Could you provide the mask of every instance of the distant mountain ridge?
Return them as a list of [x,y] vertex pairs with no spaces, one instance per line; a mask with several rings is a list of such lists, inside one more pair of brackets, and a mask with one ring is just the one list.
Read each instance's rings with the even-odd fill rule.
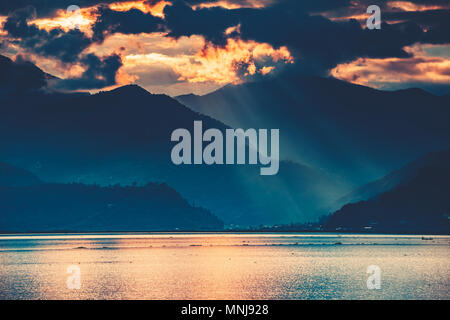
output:
[[330,216],[326,224],[327,230],[343,230],[354,231],[369,230],[373,232],[400,232],[423,233],[435,233],[450,234],[450,149],[440,152],[427,155],[384,179],[386,181],[395,176],[402,176],[404,179],[394,187],[363,201],[347,204]]
[[[133,197],[143,191],[138,187],[127,189],[134,185],[145,185],[150,181],[162,182],[174,188],[195,208],[208,208],[228,226],[236,227],[298,223],[313,221],[349,202],[368,199],[409,182],[416,177],[416,170],[406,170],[351,193],[352,187],[372,181],[428,151],[446,149],[450,142],[448,97],[437,97],[420,90],[405,90],[394,92],[384,92],[331,79],[315,78],[273,79],[273,80],[226,87],[208,96],[212,99],[191,95],[191,99],[206,101],[204,106],[216,110],[219,121],[188,108],[168,96],[152,94],[137,86],[131,85],[96,94],[64,93],[32,88],[25,90],[0,90],[0,146],[2,160],[30,171],[57,188],[74,183],[78,190],[89,190],[111,200],[118,193],[106,188],[117,184],[126,185],[121,190]],[[281,158],[279,174],[271,177],[261,177],[257,166],[176,166],[171,162],[170,153],[174,144],[170,140],[171,131],[180,128],[192,129],[193,121],[202,121],[204,129],[213,128],[224,130],[229,127],[225,123],[244,128],[281,128]],[[42,199],[52,198],[37,186],[35,192],[43,192]],[[14,83],[6,82],[3,87],[14,89]],[[121,204],[132,207],[134,203],[125,201]],[[93,207],[104,208],[102,203]],[[10,199],[17,196],[10,193]],[[42,207],[49,207],[50,201]]]
[[296,162],[281,161],[279,174],[273,177],[261,178],[257,166],[174,166],[170,157],[173,144],[170,139],[172,131],[181,127],[192,131],[194,121],[202,121],[204,129],[215,128],[223,131],[228,127],[216,120],[193,111],[168,96],[151,94],[135,84],[96,94],[67,94],[35,91],[19,94],[11,93],[0,97],[0,145],[3,160],[32,171],[46,181],[57,183],[71,183],[98,184],[104,186],[119,183],[123,185],[144,184],[150,181],[164,182],[173,187],[192,203],[209,209],[228,225],[241,226],[284,223],[314,220],[322,214],[322,206],[349,192],[350,188],[344,182],[322,170]]
[[193,110],[217,119],[234,128],[280,128],[280,145],[282,157],[321,168],[345,178],[354,185],[363,185],[378,178],[427,152],[437,151],[450,147],[450,110],[448,96],[435,96],[420,89],[410,89],[395,91],[382,91],[341,81],[333,78],[307,77],[287,77],[234,85],[229,85],[204,96],[188,95],[175,98]]
[[43,183],[39,178],[27,170],[21,169],[0,161],[0,186],[12,187],[17,186],[27,186],[39,184]]
[[[0,163],[0,232],[44,232],[67,231],[86,232],[123,231],[204,230],[223,230],[223,222],[209,211],[202,208],[192,206],[173,189],[166,185],[150,183],[144,186],[130,186],[126,187],[118,185],[103,187],[97,185],[44,183],[31,174],[24,170]],[[4,167],[8,169],[8,180],[3,179]]]
[[425,155],[397,170],[396,170],[382,178],[358,188],[347,195],[337,200],[333,207],[341,207],[346,204],[353,203],[363,200],[366,200],[402,185],[409,183],[418,173],[423,167],[434,165],[446,159],[450,164],[450,149],[439,152],[433,152]]

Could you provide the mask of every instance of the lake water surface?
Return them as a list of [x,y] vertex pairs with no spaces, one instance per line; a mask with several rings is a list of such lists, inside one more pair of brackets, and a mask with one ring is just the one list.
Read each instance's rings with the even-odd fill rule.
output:
[[[290,234],[168,233],[111,233],[107,234],[50,234],[0,235],[0,299],[450,299],[450,236],[442,236],[357,235],[341,234]],[[381,271],[381,289],[369,290],[367,286],[367,267],[377,265]],[[72,275],[66,272],[71,265],[80,271],[80,289],[68,289],[67,280]]]

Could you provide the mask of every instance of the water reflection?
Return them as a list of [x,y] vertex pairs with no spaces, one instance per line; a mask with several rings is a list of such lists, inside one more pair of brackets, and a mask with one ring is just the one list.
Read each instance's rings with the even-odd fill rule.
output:
[[[427,236],[425,241],[421,236],[309,234],[157,234],[12,235],[0,236],[0,299],[382,299],[449,299],[449,236]],[[382,290],[367,290],[365,269],[371,264],[379,265],[383,272]],[[77,265],[81,268],[82,286],[80,290],[69,290],[65,284],[68,276],[66,272],[68,265]]]

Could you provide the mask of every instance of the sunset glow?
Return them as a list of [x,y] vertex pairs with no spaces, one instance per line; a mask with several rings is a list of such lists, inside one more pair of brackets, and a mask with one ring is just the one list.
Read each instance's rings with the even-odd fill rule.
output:
[[159,1],[153,5],[147,2],[143,1],[131,1],[129,2],[120,2],[109,4],[109,8],[116,11],[128,11],[131,9],[137,9],[145,13],[150,13],[155,16],[164,17],[163,11],[166,5],[171,3],[167,1]]
[[[0,16],[0,26],[2,26],[6,20],[8,18],[5,16]],[[5,36],[8,34],[1,28],[0,29],[0,35]]]
[[[450,301],[450,0],[79,0],[0,0],[0,300],[11,301],[11,314],[22,311],[14,301],[75,301],[78,313],[84,301],[138,300],[145,316],[167,319],[292,319],[306,312],[322,313],[325,300],[359,301]],[[330,317],[357,312],[335,305]],[[99,312],[120,310],[109,303],[99,305]],[[138,314],[133,302],[129,315]]]
[[239,3],[222,0],[223,1],[219,1],[207,3],[202,3],[198,5],[194,5],[193,7],[194,9],[201,8],[207,8],[220,7],[228,9],[249,8],[262,8],[274,2],[272,1],[274,0],[244,0]]
[[[388,12],[388,13],[405,12],[421,12],[435,10],[442,10],[450,8],[450,4],[443,3],[438,5],[436,4],[418,4],[408,1],[390,1],[385,3],[385,7],[381,6],[382,14]],[[350,19],[354,19],[360,22],[364,25],[366,20],[370,15],[366,11],[366,5],[355,1],[352,2],[351,10],[343,12],[341,11],[329,11],[316,13],[326,17],[332,21],[345,21]],[[398,20],[395,21],[399,22]]]
[[396,58],[378,59],[360,58],[352,62],[339,65],[330,72],[333,77],[357,84],[381,88],[388,84],[429,82],[445,84],[450,82],[450,60],[445,57],[438,57],[428,56],[418,47],[406,48],[411,53],[415,53],[413,57],[409,58]]
[[275,49],[267,44],[260,44],[252,41],[248,42],[230,39],[224,48],[208,46],[193,56],[188,55],[170,56],[158,53],[128,55],[125,59],[125,69],[146,68],[150,68],[162,64],[172,68],[175,73],[179,75],[178,80],[192,83],[205,82],[214,82],[220,84],[233,83],[237,83],[241,82],[238,72],[238,65],[243,64],[247,65],[247,75],[253,75],[258,72],[265,76],[276,68],[273,66],[265,66],[257,68],[254,62],[266,58],[270,58],[274,62],[293,63],[293,59],[286,47]]
[[68,12],[65,10],[58,10],[55,17],[49,18],[45,18],[33,20],[32,23],[42,29],[49,31],[56,28],[59,28],[67,32],[69,30],[77,28],[84,32],[89,32],[90,27],[95,21],[97,16],[93,8],[82,8],[80,11]]
[[[139,0],[127,1],[123,0],[106,4],[93,2],[90,7],[82,7],[80,11],[68,12],[66,8],[58,8],[47,15],[41,13],[27,18],[27,24],[48,32],[44,39],[34,38],[24,43],[18,38],[11,37],[0,27],[0,34],[5,45],[0,49],[0,53],[13,58],[18,54],[29,58],[47,72],[63,78],[80,77],[88,68],[81,60],[87,54],[102,57],[119,54],[121,66],[116,71],[116,86],[136,82],[150,90],[175,93],[184,93],[188,90],[204,92],[229,83],[241,83],[257,77],[275,75],[286,67],[314,60],[315,55],[309,55],[310,49],[294,37],[285,37],[283,41],[278,41],[276,35],[285,31],[271,32],[262,28],[259,36],[259,29],[248,25],[255,22],[239,16],[263,14],[261,22],[265,19],[266,11],[275,15],[286,14],[276,6],[282,3],[275,0],[249,0],[187,1],[185,6],[170,0],[151,1]],[[424,81],[448,83],[448,58],[435,56],[410,49],[411,58],[388,57],[384,58],[357,53],[348,60],[338,57],[340,61],[326,70],[319,70],[320,74],[329,74],[340,79],[371,86],[404,81]],[[305,9],[299,3],[298,10],[309,10],[310,16],[322,16],[338,28],[352,19],[359,21],[362,29],[366,29],[367,10],[366,3],[352,1],[343,9],[336,5],[322,6],[311,5],[311,9]],[[449,9],[449,4],[418,4],[412,1],[388,1],[382,5],[382,23],[394,24],[407,21],[405,14]],[[59,55],[45,55],[45,50],[59,50],[51,45],[45,46],[47,39],[64,42],[72,37],[63,37],[64,33],[76,29],[82,31],[75,36],[82,46],[71,48],[68,52],[75,50],[74,56],[64,62],[58,59]],[[183,22],[182,16],[195,17],[200,21]],[[128,12],[133,18],[117,23],[115,19],[128,16]],[[431,27],[419,21],[420,28],[425,32]],[[270,28],[278,28],[279,17],[276,17]],[[156,90],[154,86],[159,78],[165,79]],[[311,45],[320,47],[320,35]],[[7,15],[0,17],[0,26],[6,22]],[[410,64],[410,69],[405,71],[400,67]],[[397,39],[389,46],[399,46]],[[353,32],[353,26],[343,32]],[[51,35],[52,30],[62,30]],[[23,43],[34,48],[24,48]],[[413,42],[406,45],[412,48]],[[396,53],[400,50],[387,50]],[[177,90],[184,84],[182,91]],[[229,12],[231,18],[225,18]],[[216,24],[214,15],[218,15]]]
[[404,11],[419,11],[436,10],[440,9],[447,8],[450,6],[448,5],[437,5],[417,4],[406,1],[391,1],[393,2],[388,2],[387,5],[389,8],[396,9],[400,9]]

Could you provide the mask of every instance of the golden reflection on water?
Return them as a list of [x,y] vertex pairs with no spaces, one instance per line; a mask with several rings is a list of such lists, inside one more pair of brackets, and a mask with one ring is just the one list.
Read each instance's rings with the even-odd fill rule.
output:
[[[449,261],[449,237],[439,236],[426,241],[417,236],[364,235],[244,234],[106,234],[100,235],[52,235],[0,236],[0,299],[382,299],[449,299]],[[383,290],[368,290],[366,284],[366,267],[373,264],[379,265],[383,272]],[[81,271],[81,290],[71,290],[66,287],[67,269],[71,265],[79,266]]]

